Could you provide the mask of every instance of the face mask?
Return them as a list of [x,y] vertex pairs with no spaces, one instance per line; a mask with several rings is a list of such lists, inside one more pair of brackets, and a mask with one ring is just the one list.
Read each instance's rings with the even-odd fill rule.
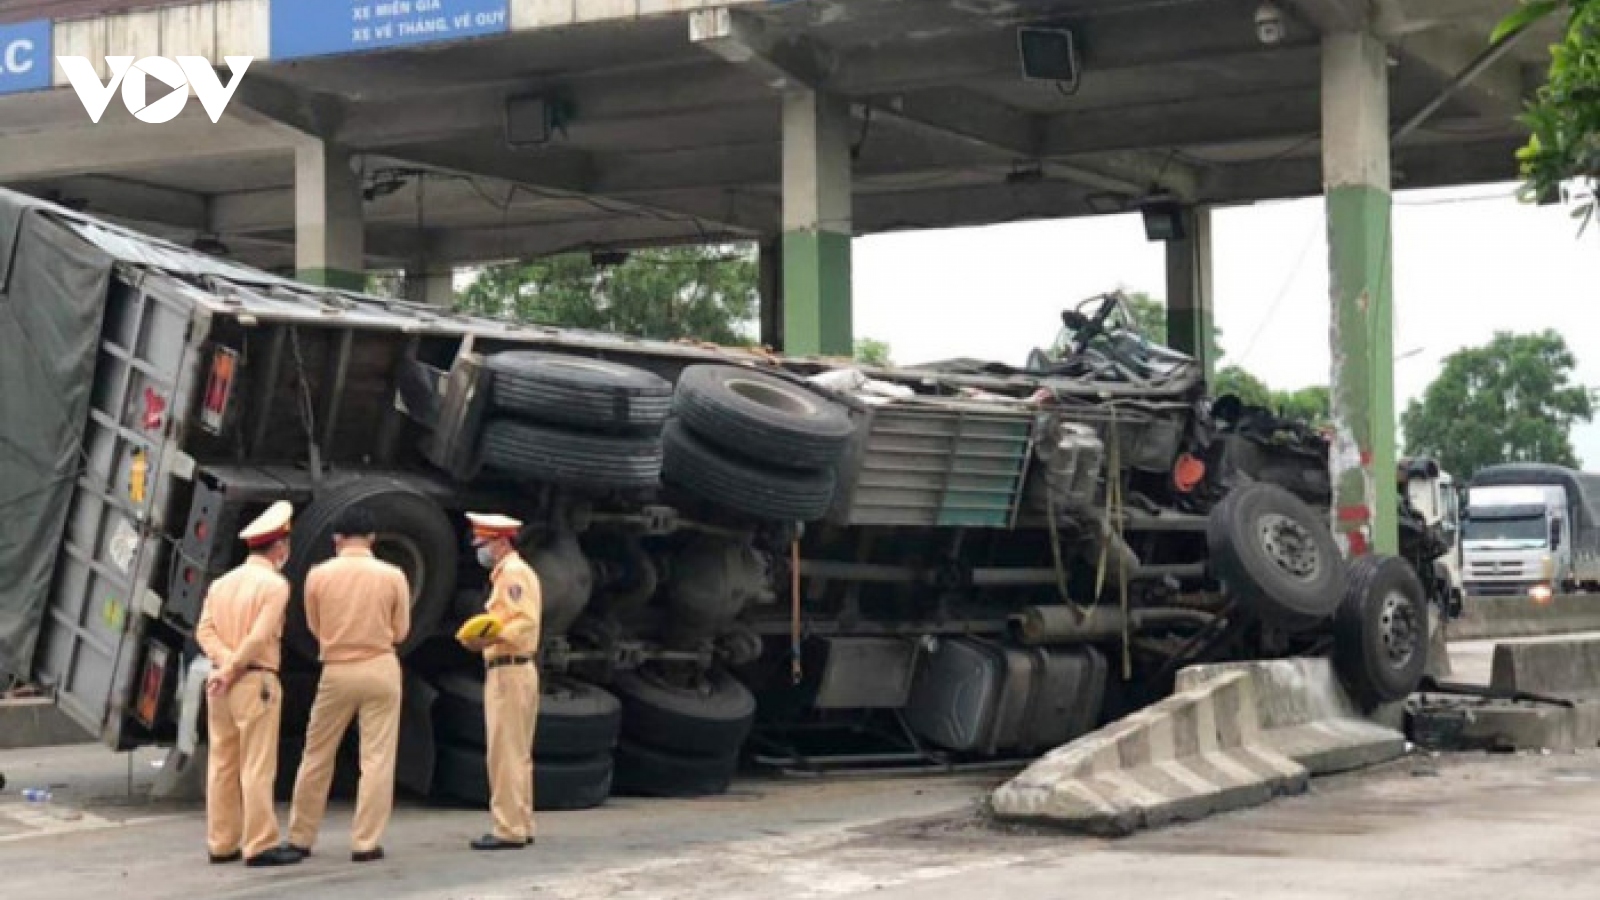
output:
[[476,553],[478,561],[483,568],[492,570],[496,564],[496,561],[492,550],[489,546],[485,545],[477,548]]

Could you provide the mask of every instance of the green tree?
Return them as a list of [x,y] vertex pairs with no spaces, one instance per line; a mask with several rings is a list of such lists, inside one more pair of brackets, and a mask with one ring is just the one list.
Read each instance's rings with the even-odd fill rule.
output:
[[1211,384],[1211,394],[1216,397],[1234,395],[1246,404],[1267,407],[1273,407],[1273,393],[1269,387],[1257,377],[1237,365],[1230,365],[1217,370]]
[[664,340],[686,338],[733,345],[749,343],[758,303],[758,268],[753,249],[744,246],[712,245],[638,250],[616,265],[600,265],[588,254],[571,254],[488,267],[457,297],[457,310],[523,322],[584,328]]
[[1281,417],[1303,421],[1318,427],[1331,421],[1331,394],[1329,388],[1322,386],[1311,386],[1295,391],[1273,391],[1270,404]]
[[1592,420],[1594,397],[1588,388],[1570,383],[1577,362],[1562,336],[1552,329],[1540,333],[1519,335],[1499,331],[1489,345],[1459,351],[1446,358],[1442,369],[1419,401],[1413,399],[1401,418],[1408,454],[1435,456],[1444,468],[1461,478],[1470,478],[1481,467],[1504,462],[1537,462],[1576,466],[1577,459],[1569,437],[1572,424]]
[[864,365],[879,368],[888,368],[893,366],[891,347],[887,342],[871,338],[860,338],[855,343],[855,361]]
[[1566,16],[1561,38],[1550,47],[1551,60],[1546,83],[1538,90],[1523,119],[1531,132],[1527,143],[1517,154],[1525,184],[1524,198],[1556,198],[1565,181],[1578,180],[1588,187],[1591,197],[1574,212],[1587,223],[1596,213],[1595,188],[1600,185],[1600,0],[1525,0],[1521,9],[1504,19],[1491,38],[1495,42],[1506,40],[1542,19],[1561,14]]

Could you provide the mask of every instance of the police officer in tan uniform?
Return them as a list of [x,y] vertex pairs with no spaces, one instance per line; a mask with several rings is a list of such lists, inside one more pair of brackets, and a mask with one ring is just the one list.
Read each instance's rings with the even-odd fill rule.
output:
[[208,704],[207,839],[211,863],[224,865],[243,858],[250,867],[282,866],[300,862],[299,857],[278,847],[279,829],[273,803],[282,697],[278,674],[281,639],[290,589],[280,570],[289,558],[289,537],[293,510],[290,504],[279,501],[240,533],[251,554],[245,563],[213,582],[207,594],[195,637],[214,668],[207,686]]
[[471,842],[472,849],[485,851],[522,848],[534,843],[532,748],[540,695],[539,676],[535,656],[540,641],[542,602],[539,578],[514,548],[522,523],[506,516],[468,513],[480,563],[491,570],[491,594],[484,609],[500,623],[500,633],[492,639],[466,639],[468,648],[482,653],[486,667],[485,702],[487,742],[487,764],[491,793],[492,832]]
[[360,717],[360,779],[352,832],[352,861],[360,863],[384,859],[381,839],[392,811],[402,692],[402,676],[396,649],[409,635],[411,589],[405,574],[397,567],[376,559],[372,550],[377,528],[372,515],[359,507],[344,511],[334,524],[336,557],[311,568],[303,590],[307,625],[319,642],[323,669],[309,721],[304,754],[295,784],[287,850],[309,857],[325,813],[338,748],[353,717]]

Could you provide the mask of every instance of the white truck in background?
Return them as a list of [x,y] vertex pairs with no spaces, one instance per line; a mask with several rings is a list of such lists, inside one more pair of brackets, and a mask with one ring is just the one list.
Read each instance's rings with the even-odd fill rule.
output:
[[[1451,474],[1442,470],[1435,459],[1423,457],[1401,459],[1399,465],[1399,486],[1408,509],[1402,519],[1402,546],[1407,545],[1406,525],[1425,533],[1410,537],[1419,544],[1430,544],[1429,555],[1435,550],[1442,552],[1433,561],[1439,583],[1438,593],[1441,607],[1452,617],[1458,614],[1466,592],[1461,551],[1461,534],[1462,518],[1459,486]],[[1412,523],[1405,519],[1414,516]]]
[[1488,467],[1476,474],[1469,489],[1468,506],[1462,533],[1462,553],[1467,593],[1482,596],[1528,596],[1536,602],[1547,602],[1555,593],[1600,590],[1600,518],[1594,503],[1600,500],[1600,474],[1586,473],[1554,465],[1518,463]]

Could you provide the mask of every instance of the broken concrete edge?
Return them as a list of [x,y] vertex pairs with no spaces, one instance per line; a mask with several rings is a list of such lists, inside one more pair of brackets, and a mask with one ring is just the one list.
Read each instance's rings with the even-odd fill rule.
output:
[[0,750],[26,749],[91,743],[96,737],[67,716],[51,699],[35,697],[0,700]]
[[1476,751],[1499,752],[1528,751],[1569,752],[1600,747],[1600,701],[1578,701],[1571,707],[1525,702],[1479,701],[1471,703],[1424,704],[1412,711],[1412,731],[1419,747],[1432,751]]
[[1174,695],[1049,753],[991,795],[988,807],[996,819],[1111,837],[1265,803],[1274,797],[1306,791],[1312,774],[1346,771],[1393,760],[1407,752],[1402,733],[1363,719],[1341,687],[1327,659],[1300,659],[1194,667],[1180,672]]

